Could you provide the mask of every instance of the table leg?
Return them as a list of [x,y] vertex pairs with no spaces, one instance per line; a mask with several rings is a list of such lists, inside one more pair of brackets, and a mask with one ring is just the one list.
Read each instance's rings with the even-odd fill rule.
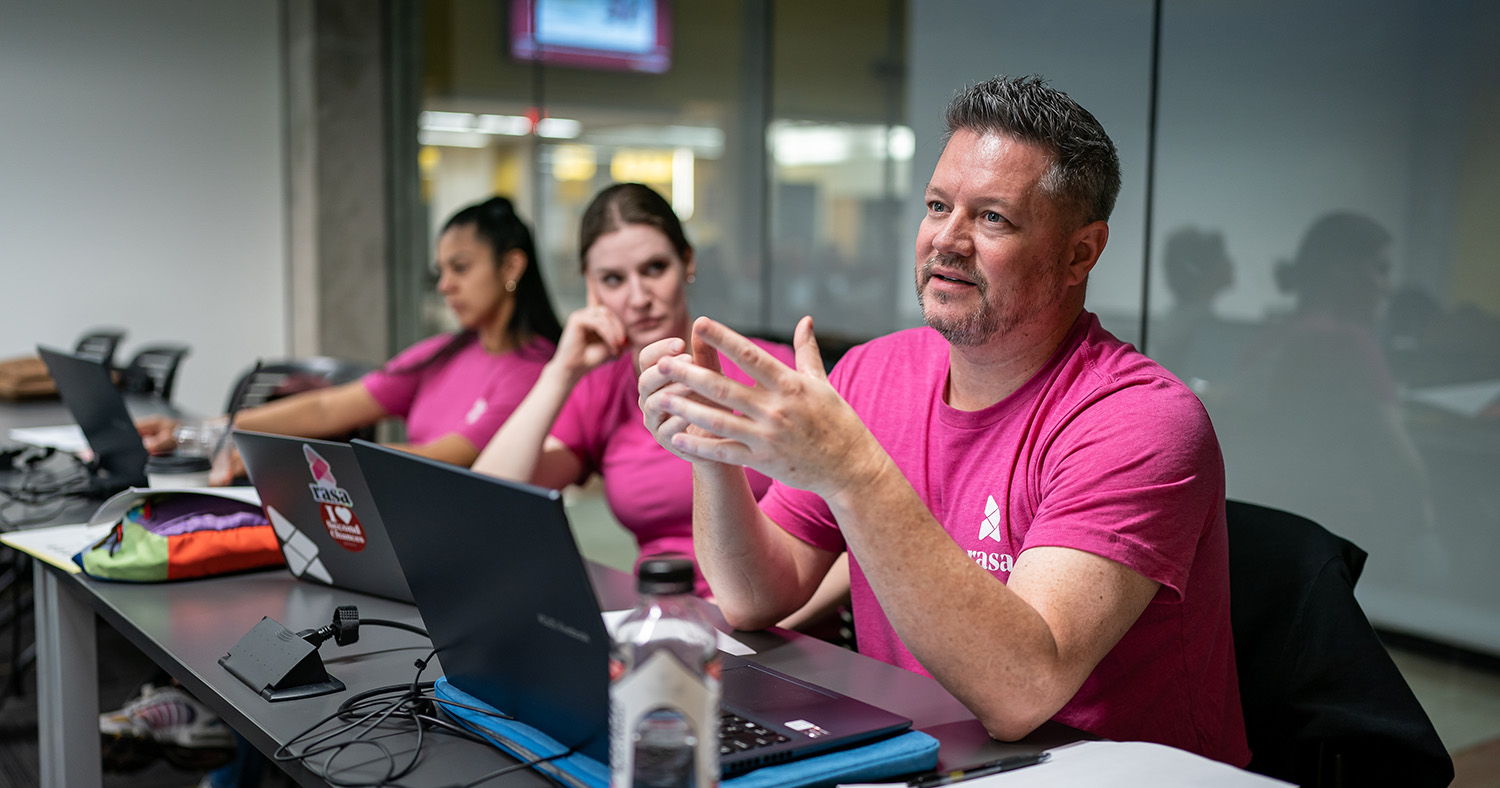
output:
[[102,784],[98,721],[99,714],[97,648],[93,610],[69,580],[38,560],[34,565],[38,723],[40,750],[40,781],[42,788],[93,788]]

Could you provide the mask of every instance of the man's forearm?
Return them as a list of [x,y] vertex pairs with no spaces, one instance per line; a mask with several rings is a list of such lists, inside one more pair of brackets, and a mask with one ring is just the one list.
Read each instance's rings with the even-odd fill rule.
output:
[[[1129,578],[1121,581],[1104,559],[1060,548],[1041,548],[1023,553],[1007,585],[974,563],[937,521],[892,462],[881,471],[828,502],[848,544],[897,635],[918,661],[951,693],[965,704],[995,737],[1009,740],[1024,736],[1064,705],[1101,657],[1119,638],[1149,599],[1150,590],[1132,592]],[[1098,600],[1063,599],[1071,595],[1098,596]]]
[[743,467],[702,462],[694,464],[694,544],[699,564],[727,621],[738,629],[753,630],[771,626],[804,604],[826,572],[827,564],[815,568],[816,556],[799,557],[797,553],[816,550],[784,532],[759,509]]

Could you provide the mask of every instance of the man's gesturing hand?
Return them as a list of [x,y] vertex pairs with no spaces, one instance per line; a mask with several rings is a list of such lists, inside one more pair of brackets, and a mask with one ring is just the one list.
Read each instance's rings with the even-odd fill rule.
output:
[[[654,375],[641,374],[642,409],[658,440],[681,457],[747,466],[792,486],[812,491],[828,498],[873,477],[884,465],[885,453],[848,405],[828,383],[809,317],[802,318],[793,337],[797,369],[790,369],[741,335],[708,318],[698,318],[693,327],[694,358],[662,351],[653,356]],[[735,382],[700,361],[714,349],[720,351],[756,381],[753,387]],[[643,368],[649,359],[642,353]]]
[[670,395],[690,398],[696,396],[687,387],[667,377],[659,368],[664,359],[672,359],[684,365],[701,367],[707,374],[723,377],[717,351],[693,334],[693,354],[686,354],[683,340],[675,337],[660,340],[647,346],[641,351],[638,362],[640,372],[638,380],[639,403],[645,425],[661,445],[681,458],[695,463],[707,459],[683,452],[674,447],[673,436],[679,432],[692,432],[699,435],[708,435],[680,417],[674,416],[662,410],[660,404],[665,396]]

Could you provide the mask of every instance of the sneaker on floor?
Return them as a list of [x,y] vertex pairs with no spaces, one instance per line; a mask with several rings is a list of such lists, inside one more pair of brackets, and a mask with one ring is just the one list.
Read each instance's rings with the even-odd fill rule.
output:
[[235,744],[232,732],[226,724],[184,690],[174,686],[157,688],[147,683],[137,697],[118,710],[100,715],[99,722],[106,768],[112,771],[131,771],[149,764],[159,752],[175,766],[186,769],[204,769],[225,763],[233,757]]

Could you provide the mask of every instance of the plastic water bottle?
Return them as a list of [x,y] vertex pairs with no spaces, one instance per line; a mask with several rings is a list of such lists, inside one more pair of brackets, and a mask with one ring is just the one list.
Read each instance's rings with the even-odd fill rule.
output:
[[661,557],[646,559],[638,569],[639,602],[617,629],[611,668],[611,788],[712,788],[718,784],[720,666],[714,628],[705,620],[693,591],[694,581],[693,563],[684,557]]

